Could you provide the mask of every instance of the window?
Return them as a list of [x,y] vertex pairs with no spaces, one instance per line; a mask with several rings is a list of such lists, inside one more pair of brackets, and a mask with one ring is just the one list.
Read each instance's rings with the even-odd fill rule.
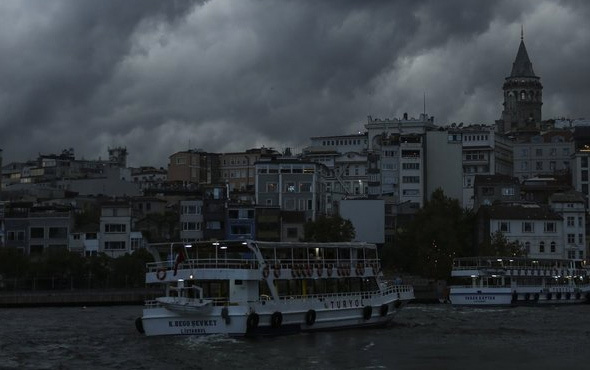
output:
[[197,230],[197,223],[195,222],[183,222],[182,225],[182,230],[184,231],[188,231]]
[[526,253],[529,254],[530,252],[530,242],[526,241],[524,245]]
[[578,255],[579,257],[577,258],[581,259],[584,259],[584,252],[582,251],[578,251]]
[[266,189],[267,187],[267,192],[272,193],[277,192],[277,184],[275,183],[267,183]]
[[556,148],[551,148],[550,151],[550,155],[552,156],[556,156]]
[[569,152],[569,148],[563,148],[563,155],[565,156],[569,156],[570,150]]
[[177,157],[176,160],[176,164],[178,165],[182,165],[186,163],[186,161],[185,157]]
[[285,192],[296,192],[296,186],[295,182],[289,182],[285,183]]
[[526,221],[522,223],[522,232],[530,233],[534,232],[534,224],[535,223]]
[[555,171],[556,167],[556,162],[554,161],[550,161],[549,166],[551,171]]
[[528,162],[524,161],[526,162],[522,162],[521,165],[521,170],[525,171],[528,170]]
[[543,156],[543,152],[542,148],[537,148],[535,152],[536,152],[536,156],[538,157],[542,157]]
[[545,225],[545,230],[543,230],[547,233],[555,233],[556,231],[556,226],[555,222],[546,222]]
[[402,165],[402,169],[407,170],[419,170],[420,167],[418,166],[421,164],[417,163],[403,163]]
[[126,242],[124,241],[106,241],[105,244],[105,250],[122,250],[126,249]]
[[583,225],[583,217],[579,216],[578,219],[578,227],[582,227]]
[[250,235],[251,233],[251,226],[249,225],[232,225],[230,228],[230,230],[231,234],[236,235]]
[[568,258],[570,259],[574,259],[575,257],[575,251],[570,250],[569,252],[568,250]]
[[512,187],[505,187],[507,188],[502,188],[502,195],[505,196],[513,196],[514,194],[514,188]]
[[482,195],[484,195],[489,196],[494,195],[494,187],[482,187]]
[[402,182],[405,183],[419,183],[420,181],[420,177],[418,176],[403,176],[402,178]]
[[501,232],[508,233],[510,232],[510,223],[506,221],[499,221],[499,226],[498,228]]
[[296,200],[292,198],[288,198],[284,200],[284,206],[286,210],[291,210],[289,211],[295,210],[296,204]]
[[42,227],[31,227],[30,230],[30,237],[31,239],[38,238],[44,238],[44,228]]
[[575,217],[571,216],[568,216],[567,219],[567,226],[570,227],[574,227],[575,225]]
[[584,181],[588,181],[588,170],[582,170],[581,173],[581,180]]
[[186,205],[182,207],[182,214],[197,214],[197,206],[195,205]]
[[297,238],[298,236],[298,229],[293,227],[289,227],[291,228],[287,228],[287,237],[290,238]]
[[311,183],[305,182],[303,182],[299,184],[299,191],[302,192],[311,192]]
[[49,236],[49,238],[56,239],[63,239],[67,238],[68,232],[68,228],[66,227],[50,227],[48,232]]
[[583,240],[584,236],[583,234],[578,234],[578,244],[583,244]]
[[567,240],[568,244],[575,244],[575,234],[567,234]]
[[540,253],[544,253],[545,251],[545,244],[542,240],[539,244],[539,251]]
[[221,228],[221,222],[219,221],[208,221],[206,225],[207,229],[212,230],[220,230]]
[[550,249],[551,253],[555,253],[556,249],[556,242],[551,242],[550,247]]
[[126,232],[126,225],[124,224],[105,224],[105,228],[104,232],[107,233],[122,233]]
[[536,170],[541,171],[543,170],[543,162],[541,161],[537,161],[536,164]]
[[527,148],[523,148],[521,151],[521,156],[524,157],[528,157],[528,150]]

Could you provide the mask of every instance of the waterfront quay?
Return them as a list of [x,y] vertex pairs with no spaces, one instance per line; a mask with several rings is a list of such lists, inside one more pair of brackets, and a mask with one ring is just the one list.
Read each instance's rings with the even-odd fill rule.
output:
[[52,290],[30,291],[0,291],[0,307],[33,307],[56,306],[89,306],[112,305],[142,304],[148,298],[161,294],[161,289],[145,288],[135,288],[131,289],[93,289],[71,290]]

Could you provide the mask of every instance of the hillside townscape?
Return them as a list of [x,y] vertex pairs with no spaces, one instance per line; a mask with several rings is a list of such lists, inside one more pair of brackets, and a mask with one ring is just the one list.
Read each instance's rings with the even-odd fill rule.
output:
[[[52,154],[40,154],[34,161],[1,163],[0,222],[1,273],[0,288],[56,287],[55,276],[63,286],[104,287],[108,269],[120,286],[141,285],[141,266],[152,257],[147,253],[134,253],[155,242],[254,239],[264,241],[292,241],[338,239],[377,243],[388,268],[441,278],[448,276],[452,257],[510,252],[537,258],[587,259],[587,202],[589,191],[590,121],[541,118],[542,88],[522,39],[510,73],[503,82],[504,100],[497,122],[487,124],[439,123],[425,112],[394,118],[368,117],[359,133],[336,133],[332,136],[310,136],[309,145],[299,152],[262,147],[233,152],[210,152],[200,149],[180,150],[169,155],[167,168],[127,166],[127,148],[119,146],[105,148],[106,159],[77,159],[74,147]],[[107,261],[141,254],[137,261],[119,262],[119,272]],[[138,270],[133,279],[125,274],[131,266]],[[71,266],[87,266],[79,272]],[[16,282],[18,277],[28,277],[27,281]]]

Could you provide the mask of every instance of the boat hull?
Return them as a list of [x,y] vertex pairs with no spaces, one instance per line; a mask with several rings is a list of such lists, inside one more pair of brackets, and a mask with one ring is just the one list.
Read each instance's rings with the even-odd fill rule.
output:
[[[200,313],[180,312],[158,305],[144,309],[140,324],[146,336],[161,335],[198,335],[221,334],[236,336],[278,335],[325,330],[388,325],[392,321],[397,311],[407,304],[414,296],[403,296],[369,300],[359,297],[331,298],[297,301],[289,300],[278,302],[266,301],[245,305],[227,306],[225,313],[222,307],[214,307],[210,312]],[[253,312],[257,317],[255,326],[252,321]]]
[[544,305],[567,304],[575,304],[586,303],[590,301],[590,293],[573,287],[562,287],[549,289],[541,287],[526,287],[506,288],[502,287],[494,288],[490,287],[486,288],[475,288],[451,287],[449,295],[449,300],[453,305],[466,306],[504,306],[527,305]]

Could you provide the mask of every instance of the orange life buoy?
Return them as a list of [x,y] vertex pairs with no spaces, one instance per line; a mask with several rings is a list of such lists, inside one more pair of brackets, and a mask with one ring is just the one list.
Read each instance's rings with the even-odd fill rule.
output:
[[273,273],[275,278],[279,278],[281,274],[281,267],[278,263],[274,265],[274,269]]
[[157,270],[156,275],[158,280],[164,280],[166,277],[166,269],[161,268]]
[[311,265],[308,264],[306,267],[306,275],[309,277],[311,277],[313,272]]
[[264,267],[263,272],[263,277],[266,278],[270,275],[269,274],[270,270],[268,265]]
[[329,264],[327,268],[327,273],[328,277],[331,277],[333,272],[333,265],[331,264]]
[[318,264],[316,267],[316,272],[319,278],[320,277],[321,277],[323,273],[323,269],[322,265]]
[[296,265],[292,265],[291,268],[291,274],[294,279],[297,275]]

